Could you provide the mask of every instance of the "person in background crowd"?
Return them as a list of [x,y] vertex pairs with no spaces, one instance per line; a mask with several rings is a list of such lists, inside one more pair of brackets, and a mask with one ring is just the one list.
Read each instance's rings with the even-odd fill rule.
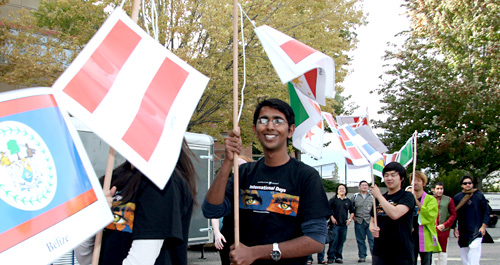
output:
[[424,190],[428,180],[427,176],[423,172],[416,170],[414,175],[410,174],[410,180],[413,184],[413,193],[416,204],[416,213],[413,219],[413,228],[412,235],[414,242],[414,264],[417,265],[417,256],[420,255],[422,265],[432,265],[432,252],[441,252],[441,248],[439,244],[436,228],[436,220],[438,216],[438,204],[436,198],[427,194]]
[[[102,241],[99,264],[112,265],[146,265],[150,264],[161,265],[187,265],[187,251],[189,227],[196,196],[196,173],[191,160],[192,154],[185,140],[183,140],[180,154],[175,168],[169,180],[164,189],[160,189],[136,168],[127,161],[113,171],[111,183],[113,187],[107,195],[108,199],[112,197],[112,209],[115,219],[104,229]],[[75,254],[80,264],[85,265],[91,264],[94,238],[92,237],[83,243],[75,249]]]
[[[292,136],[295,129],[295,118],[292,108],[286,103],[278,99],[268,99],[259,103],[254,113],[253,130],[263,149],[264,157],[256,162],[245,163],[239,167],[239,222],[240,242],[238,246],[231,246],[230,259],[233,264],[287,264],[305,265],[308,255],[319,252],[323,249],[327,233],[326,218],[330,215],[328,201],[318,172],[313,168],[289,156],[287,150],[288,141]],[[202,206],[203,213],[206,218],[216,218],[225,217],[222,231],[229,245],[233,244],[234,237],[233,188],[233,180],[231,176],[234,160],[234,153],[240,154],[242,144],[239,129],[232,131],[225,140],[225,159],[206,196]]]
[[367,182],[363,180],[359,184],[359,192],[354,194],[352,198],[352,202],[355,209],[355,214],[354,218],[355,226],[355,233],[358,249],[358,263],[366,262],[367,253],[367,249],[365,241],[367,237],[368,240],[369,248],[371,254],[373,250],[373,243],[374,241],[373,236],[369,230],[369,226],[371,219],[371,214],[373,210],[373,196],[368,192],[369,186]]
[[486,232],[486,227],[489,221],[490,213],[486,199],[481,192],[474,188],[473,178],[469,176],[463,176],[460,181],[463,190],[454,196],[453,200],[456,206],[457,217],[456,222],[456,227],[454,227],[454,236],[458,238],[458,242],[460,249],[461,260],[464,265],[473,265],[480,264],[481,252],[481,246],[482,238]]
[[343,258],[342,253],[347,234],[347,230],[350,223],[351,223],[354,216],[354,208],[351,201],[346,197],[347,191],[347,186],[343,184],[339,184],[336,190],[336,194],[329,201],[330,206],[332,211],[332,216],[330,216],[330,224],[332,228],[331,231],[333,238],[329,243],[328,254],[328,263],[330,264],[334,262],[337,263],[343,263]]
[[444,195],[444,184],[438,181],[434,183],[433,193],[438,203],[439,210],[438,217],[436,220],[436,226],[438,234],[438,238],[442,251],[438,253],[436,265],[447,265],[447,246],[450,228],[453,224],[456,218],[456,213],[454,201],[448,196]]
[[382,195],[379,188],[374,184],[370,189],[371,193],[376,200],[377,210],[376,220],[373,216],[370,223],[370,229],[374,238],[374,245],[372,255],[372,264],[377,265],[409,265],[413,264],[413,239],[411,236],[413,221],[413,210],[415,207],[415,199],[412,194],[401,189],[401,186],[406,176],[406,170],[399,162],[391,162],[384,167],[383,171],[384,181],[389,191]]

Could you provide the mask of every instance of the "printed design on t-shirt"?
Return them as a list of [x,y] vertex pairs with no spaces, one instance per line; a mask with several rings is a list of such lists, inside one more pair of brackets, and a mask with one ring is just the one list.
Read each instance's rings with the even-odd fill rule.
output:
[[[387,216],[387,214],[384,210],[380,203],[377,203],[377,208],[376,206],[377,211],[375,212],[377,212],[377,216]],[[390,204],[394,206],[399,205],[393,201],[389,199],[388,201]]]
[[283,193],[277,193],[272,195],[273,199],[271,203],[267,209],[268,211],[282,214],[296,216],[298,211],[299,199],[299,197]]
[[114,201],[112,207],[113,215],[114,217],[113,222],[108,225],[106,229],[132,233],[133,229],[134,218],[134,214],[136,205],[132,201],[122,205],[120,201]]
[[299,202],[300,197],[288,194],[281,192],[277,192],[273,190],[268,186],[261,186],[251,185],[250,188],[262,188],[260,189],[252,189],[240,190],[240,209],[250,209],[255,211],[268,212],[272,212],[292,216],[297,216],[298,212]]

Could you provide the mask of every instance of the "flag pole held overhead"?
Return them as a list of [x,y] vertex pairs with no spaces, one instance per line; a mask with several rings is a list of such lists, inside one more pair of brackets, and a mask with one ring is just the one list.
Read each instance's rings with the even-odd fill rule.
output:
[[[233,129],[236,130],[238,129],[238,16],[238,0],[233,0]],[[234,201],[233,205],[234,219],[234,241],[235,247],[239,246],[240,239],[239,230],[239,173],[238,158],[238,154],[234,153],[233,162],[233,173],[234,185],[233,184],[234,191]]]
[[[112,174],[115,157],[116,151],[110,146],[109,150],[108,159],[105,172],[103,187],[103,191],[108,192],[110,191],[112,178]],[[92,264],[98,265],[99,263],[100,252],[102,243],[102,238],[103,232],[101,229],[96,235],[95,239],[93,255],[92,260]],[[132,13],[131,17],[134,22],[137,23],[140,4],[140,0],[134,0],[133,5]]]
[[[377,200],[373,199],[373,215],[375,227],[377,227],[378,226],[377,221],[377,214],[376,205],[376,201]],[[372,183],[372,185],[375,185],[375,181],[374,170],[373,165],[370,165],[370,171]],[[369,118],[368,109],[367,107],[366,110],[366,124],[371,130],[371,126]],[[375,165],[377,163],[376,161]]]
[[412,185],[413,189],[412,187],[413,194],[415,190],[414,188],[415,174],[416,168],[417,150],[417,131],[415,131],[413,135],[413,152],[412,156],[413,162],[413,170]]

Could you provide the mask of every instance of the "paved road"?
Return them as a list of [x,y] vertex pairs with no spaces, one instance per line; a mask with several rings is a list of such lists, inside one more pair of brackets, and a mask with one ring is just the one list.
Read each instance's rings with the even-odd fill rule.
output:
[[[487,231],[493,238],[495,242],[494,244],[483,244],[482,247],[481,265],[496,265],[500,264],[500,227],[496,228],[488,228]],[[204,253],[205,259],[200,259],[202,250],[194,248],[190,248],[188,255],[188,265],[211,265],[220,264],[218,252],[217,254],[214,248],[206,247]],[[343,254],[344,258],[344,264],[357,264],[358,257],[357,254],[357,246],[354,233],[354,227],[352,224],[348,230],[347,240],[344,246]],[[448,247],[448,265],[462,265],[460,258],[459,249],[457,242],[457,239],[452,236],[449,240]],[[370,255],[367,259],[367,264],[371,263]],[[314,262],[316,265],[316,255],[314,255]]]

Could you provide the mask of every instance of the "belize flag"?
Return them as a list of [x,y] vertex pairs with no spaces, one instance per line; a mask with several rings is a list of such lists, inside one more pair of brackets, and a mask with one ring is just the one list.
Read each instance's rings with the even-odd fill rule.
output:
[[25,89],[17,91],[0,94],[0,214],[2,218],[0,225],[0,264],[46,264],[70,250],[111,221],[112,217],[101,189],[81,143],[73,140],[77,133],[66,125],[67,114],[60,109],[49,89]]
[[179,156],[183,137],[191,117],[207,84],[209,79],[158,43],[139,27],[121,8],[117,8],[107,20],[78,56],[53,85],[58,102],[99,136],[155,183],[160,189],[164,188],[174,169]]

